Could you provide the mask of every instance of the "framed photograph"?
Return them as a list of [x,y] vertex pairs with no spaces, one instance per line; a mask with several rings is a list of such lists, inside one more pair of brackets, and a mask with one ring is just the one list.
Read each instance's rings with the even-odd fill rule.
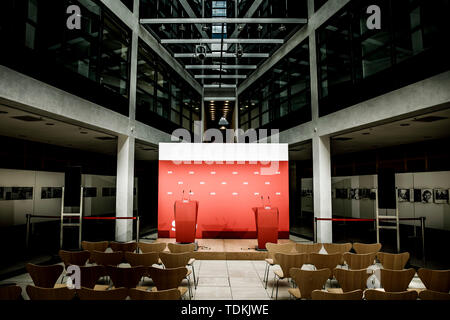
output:
[[365,189],[360,189],[360,198],[364,200],[370,199],[370,195],[371,189],[363,188]]
[[398,189],[398,202],[410,202],[410,189]]
[[421,189],[421,202],[424,203],[433,203],[433,190],[431,189]]
[[438,204],[444,204],[449,202],[449,190],[447,189],[441,189],[437,188],[439,189],[434,189],[434,202]]
[[370,200],[376,200],[377,189],[370,189]]
[[339,199],[348,199],[348,189],[336,189],[336,198]]
[[352,188],[350,191],[350,199],[355,200],[360,200],[360,195],[359,193],[360,189]]

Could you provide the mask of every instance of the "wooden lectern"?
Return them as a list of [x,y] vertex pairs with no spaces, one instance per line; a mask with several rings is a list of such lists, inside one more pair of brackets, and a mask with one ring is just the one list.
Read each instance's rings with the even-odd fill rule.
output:
[[252,209],[255,215],[256,227],[258,243],[257,250],[266,250],[266,242],[277,243],[278,241],[278,231],[279,213],[278,208],[274,207],[257,207]]
[[192,243],[195,241],[197,221],[198,212],[198,208],[199,204],[198,201],[180,200],[175,202],[174,209],[176,232],[176,242],[181,243]]

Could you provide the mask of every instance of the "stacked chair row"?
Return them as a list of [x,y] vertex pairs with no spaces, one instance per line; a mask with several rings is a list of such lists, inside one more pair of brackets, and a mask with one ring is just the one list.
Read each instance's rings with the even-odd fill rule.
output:
[[[416,273],[415,268],[404,269],[409,259],[409,253],[394,254],[379,252],[382,244],[365,244],[355,243],[353,247],[357,253],[350,253],[352,244],[323,244],[327,254],[321,254],[322,244],[274,244],[268,243],[267,248],[269,252],[264,278],[267,289],[267,285],[270,266],[279,265],[281,270],[274,270],[274,284],[272,288],[272,298],[276,287],[276,300],[278,296],[279,281],[285,279],[290,280],[293,288],[288,289],[290,295],[298,299],[348,299],[361,296],[368,300],[384,300],[417,299],[418,294],[416,290],[408,291],[408,287]],[[418,290],[420,299],[450,299],[450,270],[439,270],[419,269],[417,273],[426,287],[426,290]],[[368,278],[375,273],[375,269],[369,268],[375,264],[377,257],[383,267],[379,271],[380,283],[384,290],[367,289]],[[341,288],[331,288],[326,291],[321,290],[312,296],[312,292],[317,289],[324,289],[326,281],[336,279]],[[302,270],[303,265],[313,265],[315,270]],[[345,264],[347,268],[341,268]]]

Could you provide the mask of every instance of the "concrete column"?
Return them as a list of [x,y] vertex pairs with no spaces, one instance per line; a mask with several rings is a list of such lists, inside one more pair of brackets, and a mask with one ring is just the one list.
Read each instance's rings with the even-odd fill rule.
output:
[[[135,147],[135,138],[133,137],[120,135],[118,139],[117,168],[116,191],[116,217],[133,217],[133,202],[134,198],[133,194],[134,188],[134,169]],[[116,241],[131,241],[133,237],[133,220],[116,220],[116,233],[115,237]]]
[[[132,30],[131,44],[130,65],[130,80],[129,87],[130,85],[129,102],[129,114],[130,122],[134,122],[136,118],[136,102],[137,80],[137,66],[138,52],[139,34],[139,30],[137,26]],[[137,22],[139,18],[139,0],[134,0],[133,15],[133,19],[134,17]]]
[[[331,169],[330,146],[330,137],[320,137],[319,135],[315,135],[312,142],[313,158],[313,178],[314,216],[318,218],[332,218],[332,207],[331,184]],[[322,243],[332,243],[332,221],[317,221],[317,242]]]

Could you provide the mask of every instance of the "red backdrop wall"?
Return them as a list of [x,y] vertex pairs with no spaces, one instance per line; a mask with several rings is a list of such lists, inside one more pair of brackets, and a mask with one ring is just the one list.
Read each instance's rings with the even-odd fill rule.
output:
[[256,238],[256,227],[254,214],[251,207],[262,207],[261,196],[264,196],[264,204],[279,208],[279,238],[289,238],[289,178],[287,161],[279,161],[279,168],[277,174],[271,175],[261,175],[260,169],[271,165],[255,164],[207,164],[203,162],[199,164],[176,164],[171,161],[159,161],[158,233],[161,238],[175,237],[174,212],[174,201],[182,199],[184,189],[186,199],[191,191],[190,199],[199,201],[199,208],[196,238]]

